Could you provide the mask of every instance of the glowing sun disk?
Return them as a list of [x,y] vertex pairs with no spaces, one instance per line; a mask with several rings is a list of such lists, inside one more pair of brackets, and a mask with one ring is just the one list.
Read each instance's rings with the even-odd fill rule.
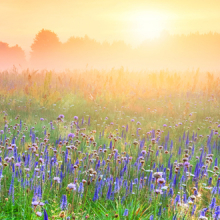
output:
[[143,40],[147,38],[154,38],[159,36],[162,30],[164,30],[166,27],[166,20],[167,20],[165,15],[159,12],[149,11],[141,11],[143,12],[138,12],[134,13],[130,16],[129,20],[132,24],[132,30],[134,33],[139,39],[139,40]]

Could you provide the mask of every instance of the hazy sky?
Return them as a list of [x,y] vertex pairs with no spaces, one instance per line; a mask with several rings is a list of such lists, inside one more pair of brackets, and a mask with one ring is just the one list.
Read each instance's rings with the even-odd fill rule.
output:
[[180,33],[186,34],[198,31],[202,33],[211,31],[216,32],[220,32],[220,0],[140,0],[75,0],[0,0],[0,41],[7,42],[11,46],[17,44],[27,51],[29,50],[35,36],[42,28],[54,31],[58,36],[62,42],[66,41],[70,36],[84,36],[86,33],[90,38],[94,38],[100,41],[106,40],[111,42],[114,40],[123,40],[134,45],[141,43],[146,38],[152,38],[158,36],[163,29],[168,30],[171,34]]

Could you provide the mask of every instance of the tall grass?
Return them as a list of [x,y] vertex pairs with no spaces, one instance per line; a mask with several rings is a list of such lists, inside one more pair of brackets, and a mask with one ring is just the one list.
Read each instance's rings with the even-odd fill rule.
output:
[[202,219],[214,217],[218,220],[219,200],[219,183],[220,179],[218,167],[220,145],[219,140],[220,119],[219,102],[220,94],[219,79],[210,73],[189,72],[180,74],[163,71],[158,73],[128,72],[122,68],[108,72],[93,70],[82,72],[78,71],[58,73],[45,71],[41,72],[26,70],[21,73],[16,71],[0,73],[0,110],[1,114],[0,127],[1,132],[0,177],[1,206],[0,219],[46,219],[45,213],[52,219],[160,219]]

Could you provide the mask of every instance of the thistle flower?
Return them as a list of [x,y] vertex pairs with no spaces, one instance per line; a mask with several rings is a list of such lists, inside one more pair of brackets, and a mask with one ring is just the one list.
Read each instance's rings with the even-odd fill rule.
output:
[[70,190],[76,191],[76,184],[72,183],[71,183],[67,185],[67,188]]
[[45,205],[45,203],[41,202],[39,204],[41,207]]
[[60,183],[60,177],[54,177],[53,180],[58,183]]
[[17,167],[21,167],[21,163],[15,163],[16,168]]
[[160,189],[156,189],[153,191],[157,194],[163,194],[163,191]]
[[36,215],[39,217],[42,216],[42,213],[38,211],[37,213],[36,211]]
[[68,136],[68,138],[74,138],[75,136],[75,134],[73,133],[69,133]]
[[164,184],[165,183],[165,179],[163,178],[158,178],[157,181],[157,183]]
[[157,179],[160,178],[162,178],[163,173],[161,172],[155,172],[154,174],[153,172],[153,177]]
[[34,207],[35,207],[39,205],[39,202],[37,201],[33,201],[32,204]]

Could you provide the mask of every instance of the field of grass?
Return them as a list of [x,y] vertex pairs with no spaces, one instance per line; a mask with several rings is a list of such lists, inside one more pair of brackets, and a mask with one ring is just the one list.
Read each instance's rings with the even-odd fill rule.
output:
[[0,197],[0,219],[101,219],[180,219],[220,219],[220,177],[219,173],[220,151],[220,80],[211,73],[189,72],[179,74],[162,71],[158,73],[130,72],[122,69],[107,72],[94,70],[57,73],[44,71],[42,72],[26,70],[19,74],[16,70],[0,72]]

